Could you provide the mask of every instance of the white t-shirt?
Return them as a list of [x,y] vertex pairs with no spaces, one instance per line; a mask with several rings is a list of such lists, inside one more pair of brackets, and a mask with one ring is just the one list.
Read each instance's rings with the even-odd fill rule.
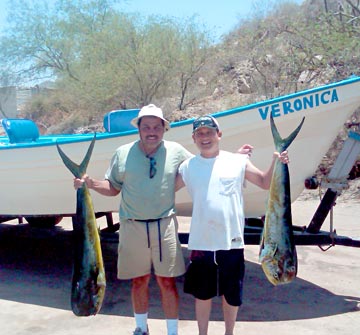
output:
[[236,248],[244,248],[244,222],[243,189],[247,159],[248,155],[237,154],[221,151],[216,158],[205,158],[200,155],[197,155],[184,161],[180,166],[179,171],[193,201],[193,211],[189,237],[188,248],[192,250],[205,250],[209,251],[224,250],[228,250]]

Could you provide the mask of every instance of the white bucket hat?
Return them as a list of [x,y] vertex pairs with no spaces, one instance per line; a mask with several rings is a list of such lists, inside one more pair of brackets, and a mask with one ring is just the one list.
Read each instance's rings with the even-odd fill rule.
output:
[[138,128],[138,122],[141,117],[146,116],[154,116],[159,118],[164,121],[165,130],[167,131],[171,128],[170,127],[169,121],[168,121],[164,118],[162,109],[161,109],[157,107],[153,104],[148,104],[150,105],[145,106],[139,111],[138,116],[131,120],[131,124],[135,127]]

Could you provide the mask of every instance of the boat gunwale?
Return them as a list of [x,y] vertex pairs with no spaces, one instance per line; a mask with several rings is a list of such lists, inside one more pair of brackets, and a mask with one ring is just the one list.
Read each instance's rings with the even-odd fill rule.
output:
[[[222,111],[211,113],[214,117],[223,117],[238,113],[241,113],[250,110],[259,108],[268,105],[272,105],[283,101],[292,99],[321,91],[352,84],[360,81],[360,76],[355,76],[350,78],[324,85],[277,97]],[[12,143],[8,142],[4,144],[1,143],[1,139],[7,139],[7,136],[0,136],[0,150],[6,150],[30,148],[38,147],[53,146],[57,143],[68,144],[91,141],[94,135],[94,132],[90,133],[82,134],[56,134],[42,135],[35,142]],[[137,129],[111,133],[107,132],[96,132],[96,140],[101,140],[132,135],[138,133]],[[195,117],[184,120],[177,121],[171,123],[171,128],[175,128],[191,125]]]

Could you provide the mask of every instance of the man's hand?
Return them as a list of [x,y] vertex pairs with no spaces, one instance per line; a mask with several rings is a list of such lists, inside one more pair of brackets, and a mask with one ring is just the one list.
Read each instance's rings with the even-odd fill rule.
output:
[[284,164],[288,164],[290,161],[288,155],[288,151],[284,151],[280,153],[276,152],[274,152],[274,156],[273,154],[274,159],[278,159]]
[[244,144],[243,146],[238,149],[237,153],[242,154],[246,154],[250,157],[252,153],[254,147],[252,145],[248,144]]

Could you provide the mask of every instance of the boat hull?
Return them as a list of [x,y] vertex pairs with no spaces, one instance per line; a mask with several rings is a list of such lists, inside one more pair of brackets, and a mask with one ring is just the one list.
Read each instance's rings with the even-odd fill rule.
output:
[[[291,197],[293,202],[303,192],[305,179],[312,176],[344,123],[360,105],[360,77],[347,80],[278,98],[213,114],[218,119],[223,135],[221,143],[222,150],[235,151],[245,143],[252,144],[255,148],[251,158],[252,162],[261,169],[267,169],[274,150],[269,121],[270,112],[272,113],[280,133],[287,137],[305,115],[306,119],[301,132],[289,150],[291,183]],[[78,135],[42,136],[34,143],[9,144],[4,136],[0,138],[0,216],[11,215],[17,216],[44,215],[74,215],[76,201],[72,183],[72,175],[65,169],[59,156],[55,144],[59,143],[73,161],[77,162],[81,161],[93,136],[92,134]],[[137,130],[129,130],[122,133],[98,133],[91,161],[87,171],[92,177],[102,179],[115,150],[121,145],[138,139]],[[249,184],[245,187],[245,217],[259,217],[265,214],[268,192]],[[191,137],[192,129],[192,120],[185,120],[171,124],[172,129],[165,134],[165,139],[180,143],[193,153],[198,152]],[[95,212],[118,212],[119,197],[105,197],[93,192],[92,197]],[[176,207],[179,215],[190,216],[192,207],[190,198],[185,188],[176,194]]]

